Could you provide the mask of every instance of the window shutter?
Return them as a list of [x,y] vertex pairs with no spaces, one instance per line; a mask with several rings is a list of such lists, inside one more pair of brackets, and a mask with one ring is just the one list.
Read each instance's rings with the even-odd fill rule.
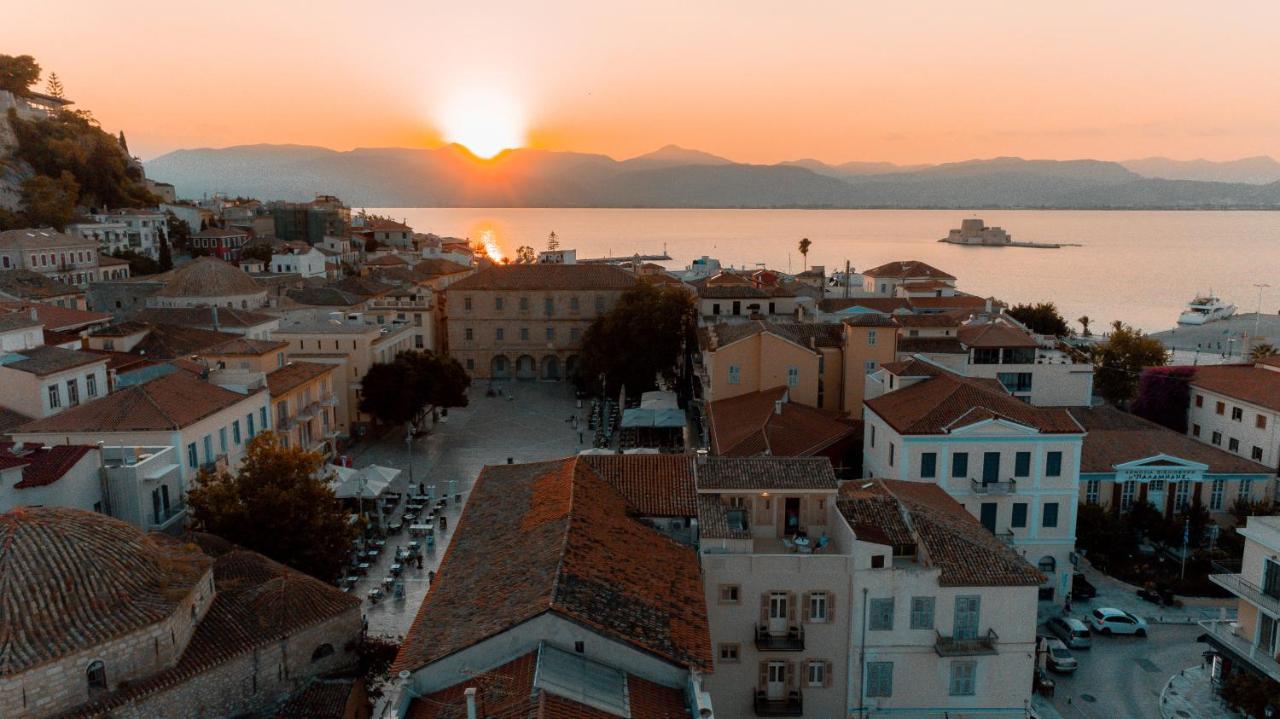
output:
[[836,603],[834,593],[829,590],[826,594],[827,602],[827,617],[826,621],[829,623],[834,622],[835,618],[835,611]]
[[824,687],[829,689],[832,685],[832,662],[828,661],[824,661]]
[[760,601],[760,626],[767,626],[768,618],[770,595],[767,591],[761,594]]
[[794,690],[796,687],[796,662],[792,661],[786,661],[786,685],[789,690]]
[[808,591],[802,594],[801,618],[803,623],[808,623],[811,621],[810,608],[810,603],[811,595]]
[[788,608],[788,621],[794,624],[796,621],[796,594],[793,592],[788,592],[787,596]]
[[769,664],[766,660],[759,662],[759,682],[758,689],[762,690],[766,690],[768,685],[768,674]]

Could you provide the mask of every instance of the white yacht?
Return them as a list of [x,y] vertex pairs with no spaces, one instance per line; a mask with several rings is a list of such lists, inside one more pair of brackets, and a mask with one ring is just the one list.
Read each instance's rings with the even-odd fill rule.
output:
[[1231,317],[1237,310],[1236,305],[1226,303],[1215,295],[1197,297],[1189,303],[1178,319],[1178,324],[1189,325],[1201,325],[1206,323]]

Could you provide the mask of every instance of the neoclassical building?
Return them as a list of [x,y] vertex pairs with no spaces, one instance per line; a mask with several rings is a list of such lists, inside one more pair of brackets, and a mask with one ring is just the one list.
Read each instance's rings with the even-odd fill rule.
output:
[[84,510],[33,507],[13,510],[0,516],[0,715],[9,719],[63,716],[90,717],[218,717],[239,715],[273,705],[301,688],[313,677],[354,665],[354,645],[361,632],[360,600],[256,554],[207,536],[180,541],[166,535],[146,534],[120,520]]
[[517,264],[491,266],[451,284],[445,291],[449,354],[459,361],[474,379],[537,379],[556,380],[573,376],[586,330],[595,319],[612,309],[623,292],[635,286],[638,278],[629,271],[607,264]]

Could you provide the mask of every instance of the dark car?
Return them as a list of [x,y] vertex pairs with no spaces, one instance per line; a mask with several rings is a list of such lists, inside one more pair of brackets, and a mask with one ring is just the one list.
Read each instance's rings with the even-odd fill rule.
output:
[[1082,601],[1092,599],[1097,596],[1097,590],[1095,586],[1087,580],[1083,573],[1076,572],[1073,576],[1071,595],[1072,599]]

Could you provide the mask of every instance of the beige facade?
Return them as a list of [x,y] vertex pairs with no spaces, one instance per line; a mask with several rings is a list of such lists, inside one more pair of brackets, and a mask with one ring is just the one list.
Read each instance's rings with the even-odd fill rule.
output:
[[1237,617],[1233,620],[1225,618],[1198,622],[1206,629],[1208,643],[1218,651],[1213,660],[1213,675],[1216,682],[1238,672],[1258,674],[1280,683],[1280,639],[1277,630],[1280,619],[1280,562],[1276,558],[1280,551],[1280,516],[1249,516],[1245,528],[1238,530],[1245,540],[1243,553],[1239,566],[1216,566],[1209,579],[1237,597]]
[[704,398],[708,401],[717,401],[782,386],[787,386],[790,401],[823,409],[839,409],[841,394],[839,367],[839,352],[833,348],[812,348],[803,346],[770,332],[760,332],[703,353],[704,383]]
[[285,366],[268,373],[266,379],[271,396],[274,430],[284,447],[298,447],[310,452],[318,452],[329,458],[335,450],[334,440],[340,432],[336,417],[338,398],[334,391],[334,378],[339,368],[333,365],[305,362],[291,362]]
[[868,317],[844,322],[844,341],[842,346],[843,386],[843,409],[855,418],[860,418],[864,396],[865,378],[885,364],[895,361],[898,335],[896,326],[892,322],[884,323]]

